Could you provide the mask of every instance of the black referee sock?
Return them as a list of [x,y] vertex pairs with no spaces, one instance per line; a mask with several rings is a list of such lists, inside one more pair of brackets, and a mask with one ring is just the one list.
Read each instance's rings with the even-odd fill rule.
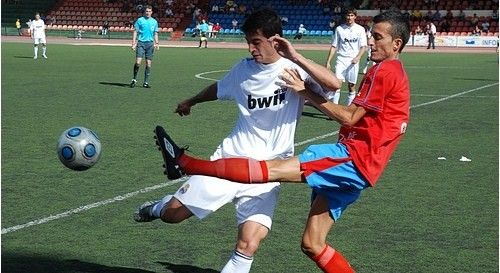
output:
[[145,71],[144,78],[144,82],[148,83],[149,81],[150,71],[151,67],[150,66],[146,66]]
[[140,65],[136,63],[134,64],[133,75],[133,79],[136,79],[138,71],[139,71]]

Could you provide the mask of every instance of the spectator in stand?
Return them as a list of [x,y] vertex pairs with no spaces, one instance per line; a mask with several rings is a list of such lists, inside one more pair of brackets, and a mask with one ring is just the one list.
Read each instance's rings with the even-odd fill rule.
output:
[[412,19],[412,20],[416,21],[420,21],[419,22],[422,20],[422,16],[423,16],[420,10],[419,9],[415,9],[412,13],[411,15]]
[[441,21],[441,16],[442,18],[440,11],[436,9],[435,13],[432,14],[432,21],[438,22]]
[[462,9],[460,10],[459,11],[457,15],[457,19],[460,21],[464,21],[466,20],[466,16],[463,10]]
[[472,17],[469,21],[471,26],[475,26],[478,25],[479,21],[479,19],[476,13],[474,13]]
[[195,8],[193,13],[192,16],[193,16],[192,19],[193,21],[197,21],[198,17],[202,14],[202,10],[199,8]]
[[481,25],[481,29],[483,33],[487,34],[489,31],[490,25],[488,21],[486,20],[485,19]]
[[168,6],[165,10],[165,17],[173,17],[174,15],[174,14],[171,8],[169,7]]
[[334,7],[333,14],[333,20],[334,18],[335,22],[339,22],[342,18],[342,13],[343,11],[341,6],[337,3],[336,2]]
[[165,3],[168,7],[172,6],[174,1],[172,0],[165,0]]
[[218,13],[219,11],[219,6],[216,4],[215,3],[212,7],[211,11],[214,13]]
[[492,20],[497,21],[498,21],[498,9],[494,9],[492,12],[491,17]]
[[446,19],[444,20],[442,20],[439,24],[441,33],[442,32],[449,32],[451,25],[451,21],[447,19]]
[[480,36],[481,34],[481,30],[477,24],[473,29],[471,33],[472,36]]
[[415,35],[423,35],[424,33],[421,27],[419,26],[421,25],[417,25],[417,26],[415,30]]
[[329,22],[329,30],[334,31],[336,27],[336,23],[334,19],[332,18]]
[[424,20],[427,21],[431,21],[433,16],[433,14],[431,10],[428,10],[428,11],[423,17]]
[[221,31],[222,28],[220,24],[218,22],[213,26],[212,31],[212,36],[213,38],[217,38],[217,34]]
[[232,28],[236,30],[238,27],[238,22],[235,17],[232,21]]
[[297,32],[295,36],[294,35],[294,39],[298,39],[298,40],[302,39],[302,38],[306,31],[306,29],[303,24],[300,24]]
[[287,25],[289,20],[287,16],[283,16],[279,19],[281,19],[281,22],[283,26],[286,26]]
[[453,16],[454,18],[452,11],[448,9],[446,14],[444,18],[447,20],[451,21],[452,19],[453,21]]
[[240,4],[238,9],[240,14],[246,14],[247,10],[247,6],[243,4]]
[[108,34],[109,26],[109,24],[107,20],[105,21],[104,22],[101,28],[101,35],[103,35],[103,36]]

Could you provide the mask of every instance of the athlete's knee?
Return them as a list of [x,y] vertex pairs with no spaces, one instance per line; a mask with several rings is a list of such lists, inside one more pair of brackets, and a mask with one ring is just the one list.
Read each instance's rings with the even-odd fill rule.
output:
[[237,243],[236,248],[237,251],[245,255],[249,256],[253,256],[258,249],[260,245],[261,240],[257,238],[248,239],[240,238]]
[[302,239],[301,246],[301,251],[305,254],[310,257],[318,255],[320,252],[324,247],[325,242],[321,242],[313,239],[312,237],[305,235],[304,235]]
[[161,216],[161,220],[166,223],[174,224],[179,223],[183,221],[188,218],[190,217],[183,213],[182,209],[178,208],[171,208],[165,207],[162,209]]

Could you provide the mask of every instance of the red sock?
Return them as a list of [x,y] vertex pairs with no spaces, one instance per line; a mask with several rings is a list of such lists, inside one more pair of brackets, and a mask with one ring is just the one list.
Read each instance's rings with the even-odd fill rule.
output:
[[203,175],[217,177],[240,183],[268,183],[268,170],[266,162],[247,158],[225,158],[212,161],[199,159],[189,156],[184,153],[179,158],[179,164],[185,173],[189,175]]
[[320,254],[310,258],[316,262],[317,266],[321,269],[326,273],[353,273],[355,272],[350,265],[347,260],[343,257],[341,253],[335,250],[327,244]]

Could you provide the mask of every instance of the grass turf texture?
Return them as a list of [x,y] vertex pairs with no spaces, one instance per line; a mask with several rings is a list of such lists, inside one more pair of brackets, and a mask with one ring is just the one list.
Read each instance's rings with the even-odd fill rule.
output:
[[[193,154],[207,158],[235,123],[236,107],[230,102],[200,104],[194,107],[191,116],[181,118],[172,113],[178,102],[196,93],[212,82],[194,77],[199,73],[229,69],[236,61],[249,55],[245,50],[163,48],[155,54],[149,89],[129,88],[134,58],[128,47],[48,45],[48,59],[32,60],[32,44],[2,43],[2,229],[8,228],[136,191],[165,182],[159,154],[154,145],[152,130],[156,124],[165,125],[179,144],[190,145]],[[498,63],[495,54],[413,54],[402,55],[411,81],[412,102],[411,121],[406,135],[377,186],[366,191],[334,227],[328,241],[346,256],[358,272],[498,272]],[[177,183],[45,223],[2,234],[2,269],[8,272],[219,272],[234,246],[236,231],[233,205],[228,205],[201,222],[194,218],[177,225],[168,225],[159,221],[142,224],[133,222],[131,214],[140,203],[175,191],[181,184]],[[253,272],[319,272],[311,261],[300,252],[300,240],[308,210],[310,189],[305,185],[284,185],[270,235],[263,243],[254,260]],[[58,160],[55,147],[60,133],[72,125],[85,126],[97,132],[103,145],[102,159],[89,171],[77,172],[65,168]],[[296,135],[296,143],[336,131],[338,126],[310,107],[306,107]],[[428,105],[418,105],[496,82],[496,85]],[[323,63],[326,51],[304,51],[307,57]],[[203,76],[218,79],[225,72],[214,72]],[[335,142],[337,135],[311,143]],[[461,155],[470,158],[472,162],[459,162]],[[142,65],[138,85],[142,85],[143,69]],[[301,152],[307,144],[296,148]],[[442,155],[448,160],[436,160]]]

